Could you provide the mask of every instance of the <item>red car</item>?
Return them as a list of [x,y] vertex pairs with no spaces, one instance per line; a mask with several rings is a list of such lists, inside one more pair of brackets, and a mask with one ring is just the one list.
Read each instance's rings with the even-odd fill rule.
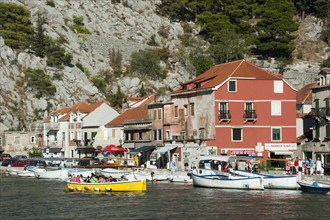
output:
[[3,161],[7,159],[12,159],[12,156],[11,155],[7,153],[2,153],[4,154],[0,154],[0,161]]
[[19,161],[15,161],[15,162],[11,164],[11,167],[23,167],[27,166],[27,165],[26,161],[25,161],[17,160]]

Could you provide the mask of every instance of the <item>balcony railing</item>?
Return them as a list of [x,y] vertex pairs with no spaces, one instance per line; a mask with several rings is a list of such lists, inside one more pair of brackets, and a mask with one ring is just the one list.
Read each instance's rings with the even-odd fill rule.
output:
[[257,115],[255,111],[256,110],[245,110],[243,116],[245,122],[250,121],[256,121],[257,119]]
[[330,117],[330,107],[325,107],[321,108],[313,108],[312,107],[311,112],[310,114],[315,117],[321,117],[323,118]]
[[220,110],[219,112],[219,116],[218,116],[220,121],[230,121],[231,119],[231,115],[229,110]]
[[45,129],[48,130],[59,130],[60,128],[60,123],[58,122],[48,122],[50,123],[45,123]]

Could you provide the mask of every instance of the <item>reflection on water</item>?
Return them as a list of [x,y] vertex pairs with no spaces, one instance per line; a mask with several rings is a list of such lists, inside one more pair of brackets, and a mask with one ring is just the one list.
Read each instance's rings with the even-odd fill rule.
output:
[[39,180],[32,178],[22,178],[0,175],[0,214],[8,219],[71,219],[75,218],[86,219],[96,218],[101,219],[109,218],[114,219],[253,219],[329,219],[330,213],[330,196],[308,194],[293,190],[275,190],[253,191],[200,188],[170,183],[148,183],[146,193],[79,193],[65,192],[65,182]]

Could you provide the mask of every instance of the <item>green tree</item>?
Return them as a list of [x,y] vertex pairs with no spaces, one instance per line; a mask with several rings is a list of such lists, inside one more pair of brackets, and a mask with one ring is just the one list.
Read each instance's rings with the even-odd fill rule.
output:
[[61,48],[61,43],[60,39],[57,39],[55,40],[49,37],[47,37],[47,41],[48,43],[46,51],[47,60],[47,64],[48,66],[57,67],[61,67],[64,65],[70,65],[72,60],[72,56],[69,52],[68,54],[62,46]]
[[198,55],[196,56],[191,56],[190,59],[196,71],[196,74],[199,75],[203,73],[209,69],[214,65],[212,59],[205,55]]
[[98,76],[92,76],[90,80],[92,81],[93,85],[97,87],[99,91],[100,91],[105,94],[106,90],[106,84],[105,80],[101,78]]
[[294,8],[293,3],[289,0],[267,0],[262,6],[258,12],[261,19],[256,25],[257,35],[257,41],[255,53],[265,55],[265,56],[276,57],[290,58],[292,52],[295,48],[291,41],[296,37],[290,34],[298,29],[298,24],[293,20],[294,12]]
[[35,146],[31,148],[28,152],[29,158],[38,157],[42,157],[43,155],[43,153],[42,148],[39,148]]
[[81,34],[91,34],[91,33],[84,25],[83,21],[83,17],[81,16],[75,16],[74,14],[73,19],[73,21],[74,23],[72,27],[70,27],[78,33]]
[[122,73],[122,55],[118,48],[117,49],[113,48],[109,50],[110,63],[109,61],[111,67],[114,71],[114,73],[116,76],[120,76]]
[[32,42],[32,48],[35,52],[36,55],[43,58],[44,57],[45,57],[47,50],[47,46],[49,43],[47,40],[45,33],[44,35],[45,29],[43,28],[43,24],[45,24],[45,21],[43,17],[39,14],[38,13],[37,25],[36,29],[33,34],[31,42]]
[[116,94],[110,92],[107,98],[110,102],[112,107],[119,109],[123,108],[122,107],[123,101],[125,97],[125,96],[122,92],[119,86],[117,86],[117,93],[114,93]]
[[140,50],[137,52],[133,52],[131,55],[131,69],[139,75],[146,78],[156,79],[161,78],[161,76],[160,71],[161,73],[160,64],[160,55],[157,51],[148,49],[144,49],[146,50]]
[[44,70],[38,69],[33,69],[29,68],[25,70],[25,77],[27,81],[27,86],[35,90],[36,92],[36,96],[37,98],[41,98],[43,96],[51,96],[55,95],[56,91],[56,86],[52,84],[52,83],[49,76],[45,74]]
[[5,44],[11,47],[16,49],[21,48],[23,49],[28,47],[30,43],[29,41],[31,36],[33,32],[33,28],[31,23],[29,19],[30,17],[30,11],[23,6],[13,3],[0,3],[0,36],[4,37]]

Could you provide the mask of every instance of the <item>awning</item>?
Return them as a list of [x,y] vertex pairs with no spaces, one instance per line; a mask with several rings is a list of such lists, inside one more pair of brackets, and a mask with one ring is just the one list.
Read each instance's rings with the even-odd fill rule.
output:
[[152,149],[156,147],[154,146],[142,146],[142,147],[135,149],[134,149],[127,153],[132,154],[138,154],[140,152],[147,151]]
[[153,151],[153,153],[161,153],[163,154],[167,152],[167,151],[171,151],[173,149],[177,147],[177,145],[165,145],[164,147],[160,147],[160,148]]
[[295,152],[287,151],[270,151],[272,152],[276,155],[293,155],[294,153]]

